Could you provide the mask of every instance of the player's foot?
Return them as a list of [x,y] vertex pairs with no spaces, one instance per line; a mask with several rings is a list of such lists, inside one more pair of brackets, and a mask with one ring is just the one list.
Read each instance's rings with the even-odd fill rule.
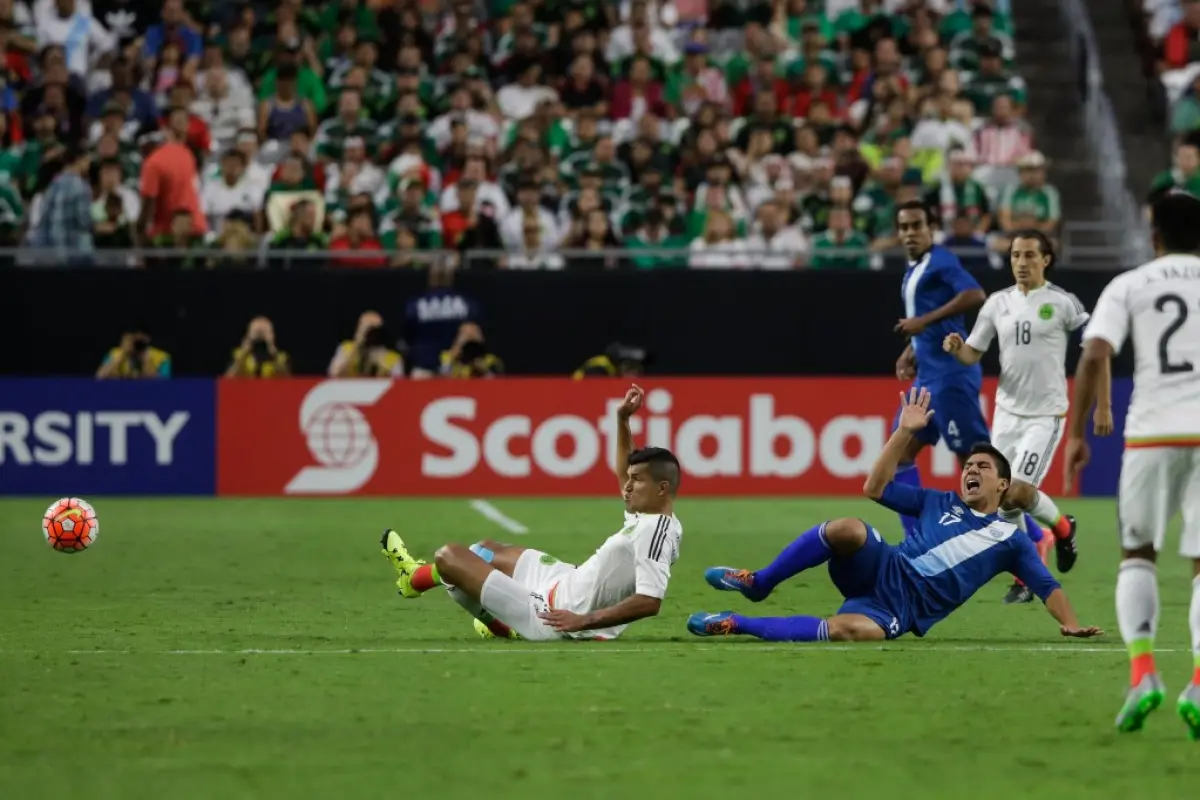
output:
[[1122,732],[1133,732],[1141,730],[1147,717],[1162,704],[1165,694],[1165,687],[1161,679],[1155,674],[1146,674],[1137,685],[1129,690],[1125,703],[1116,720],[1116,728]]
[[385,529],[381,538],[381,545],[383,554],[392,564],[398,575],[397,585],[400,595],[406,598],[413,598],[421,596],[421,592],[412,587],[411,579],[413,571],[425,562],[412,557],[398,533],[390,529]]
[[701,612],[696,612],[687,619],[687,628],[690,633],[699,636],[706,636],[729,635],[736,632],[732,611],[726,611],[717,613]]
[[737,591],[753,602],[760,602],[766,598],[769,593],[757,589],[754,585],[754,573],[748,570],[726,567],[709,567],[704,574],[704,578],[709,585],[718,590],[725,591]]
[[1190,738],[1194,741],[1200,741],[1200,684],[1193,683],[1188,685],[1178,699],[1177,708],[1178,714],[1188,727]]
[[1070,533],[1065,537],[1055,539],[1056,563],[1057,568],[1060,573],[1067,573],[1072,569],[1076,562],[1078,555],[1077,551],[1076,536],[1077,523],[1075,517],[1068,515],[1063,515],[1070,525]]
[[1032,602],[1035,596],[1033,592],[1028,587],[1018,583],[1014,583],[1010,588],[1008,592],[1003,599],[1003,604],[1019,604]]
[[[475,619],[473,622],[476,633],[483,639],[493,639],[497,638],[496,634],[482,621]],[[509,628],[506,638],[512,640],[517,640],[521,639],[520,635],[514,630]]]

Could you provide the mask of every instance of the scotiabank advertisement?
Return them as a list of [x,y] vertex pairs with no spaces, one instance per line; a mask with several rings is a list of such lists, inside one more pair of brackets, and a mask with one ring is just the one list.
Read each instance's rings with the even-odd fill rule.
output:
[[[218,386],[217,491],[223,495],[323,495],[498,496],[597,495],[614,493],[615,411],[628,384],[625,380],[508,379],[477,381],[295,380],[269,381],[221,381]],[[645,379],[646,405],[632,423],[636,444],[667,446],[677,454],[684,472],[683,491],[690,495],[854,495],[860,492],[865,475],[887,439],[902,387],[895,379]],[[957,487],[956,458],[943,446],[923,452],[921,466],[926,485]],[[1051,494],[1061,493],[1061,470],[1056,462],[1043,486]],[[985,383],[984,413],[995,386]]]

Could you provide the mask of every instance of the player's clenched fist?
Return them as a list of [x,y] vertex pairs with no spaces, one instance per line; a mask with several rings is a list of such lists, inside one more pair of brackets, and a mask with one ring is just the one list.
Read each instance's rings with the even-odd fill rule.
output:
[[964,346],[964,340],[960,333],[952,332],[945,337],[943,343],[943,351],[953,354],[958,352]]

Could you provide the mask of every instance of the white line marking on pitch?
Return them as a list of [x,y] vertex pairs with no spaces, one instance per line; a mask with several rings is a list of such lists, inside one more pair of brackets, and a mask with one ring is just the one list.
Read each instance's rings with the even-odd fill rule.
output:
[[[502,643],[474,647],[425,647],[310,650],[306,649],[188,649],[149,651],[127,650],[78,650],[60,651],[65,655],[166,655],[170,656],[235,655],[298,656],[396,654],[471,654],[519,656],[530,655],[582,654],[589,655],[604,654],[677,653],[686,651],[737,653],[753,653],[858,652],[901,654],[920,654],[945,652],[984,653],[1125,654],[1127,650],[1120,646],[1018,645],[938,645],[911,648],[863,645],[755,645],[709,646],[699,645],[675,647],[648,646],[644,647],[617,647],[601,644],[551,648],[512,647]],[[0,655],[45,655],[53,652],[0,650]],[[1191,652],[1182,649],[1157,649],[1156,653],[1178,653]]]
[[513,534],[525,534],[529,532],[527,527],[504,514],[488,501],[481,499],[470,500],[470,507],[489,520]]

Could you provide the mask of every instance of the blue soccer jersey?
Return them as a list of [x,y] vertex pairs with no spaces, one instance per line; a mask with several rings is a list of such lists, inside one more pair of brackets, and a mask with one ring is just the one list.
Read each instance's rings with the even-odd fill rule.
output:
[[893,549],[907,577],[902,597],[891,598],[895,604],[907,603],[902,615],[915,633],[921,635],[964,604],[982,587],[1001,574],[1013,573],[1044,601],[1060,585],[1044,566],[1029,536],[1018,535],[1017,527],[995,515],[974,513],[956,493],[924,489],[890,482],[878,502],[891,510],[918,518],[916,530]]
[[[941,438],[954,453],[964,453],[977,443],[991,438],[978,401],[982,386],[981,365],[964,366],[943,349],[943,339],[950,333],[959,333],[965,339],[967,335],[964,316],[956,315],[936,322],[912,338],[917,370],[915,386],[927,388],[932,396],[931,407],[936,411],[932,423],[916,435],[919,441],[932,447]],[[962,266],[957,257],[943,247],[935,246],[919,260],[908,265],[902,285],[905,317],[920,317],[945,305],[961,292],[981,288],[976,280]]]

